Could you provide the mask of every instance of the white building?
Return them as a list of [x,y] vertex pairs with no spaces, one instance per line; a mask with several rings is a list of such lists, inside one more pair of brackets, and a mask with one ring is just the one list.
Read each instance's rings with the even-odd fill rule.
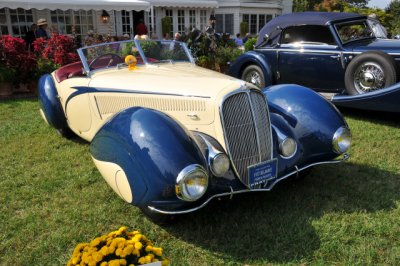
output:
[[217,32],[223,32],[232,34],[239,33],[241,21],[247,21],[249,26],[248,32],[255,34],[268,21],[274,17],[286,13],[290,13],[292,9],[292,0],[155,0],[54,0],[50,1],[42,0],[1,0],[0,5],[0,35],[10,35],[23,37],[28,28],[40,18],[46,18],[49,24],[49,30],[65,34],[86,35],[88,31],[92,30],[100,34],[108,34],[114,36],[121,36],[127,33],[131,35],[135,34],[135,27],[142,18],[145,22],[150,32],[160,38],[162,37],[161,22],[162,18],[168,16],[172,18],[172,25],[171,32],[186,32],[193,26],[202,30],[209,24],[210,15],[215,15],[216,20],[215,27]]

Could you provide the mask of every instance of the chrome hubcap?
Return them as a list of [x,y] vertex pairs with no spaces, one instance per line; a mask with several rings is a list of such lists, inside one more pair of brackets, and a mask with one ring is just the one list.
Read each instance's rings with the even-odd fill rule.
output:
[[252,71],[248,73],[245,78],[245,81],[251,83],[260,88],[261,88],[261,79],[260,74],[256,71]]
[[383,88],[385,84],[385,77],[384,72],[380,65],[371,62],[367,62],[358,67],[354,74],[354,83],[355,87],[359,93],[364,93],[369,92]]

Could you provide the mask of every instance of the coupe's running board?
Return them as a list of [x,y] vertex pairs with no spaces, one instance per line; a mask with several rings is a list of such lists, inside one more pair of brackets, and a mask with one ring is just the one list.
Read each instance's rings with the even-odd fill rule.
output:
[[367,93],[356,95],[336,95],[331,99],[332,103],[338,106],[359,109],[376,111],[391,112],[397,113],[400,112],[400,83],[396,83],[390,87]]
[[248,189],[235,191],[231,188],[231,192],[222,193],[213,195],[200,205],[191,209],[175,211],[169,211],[158,209],[152,206],[147,206],[150,210],[158,213],[172,215],[183,214],[192,212],[202,208],[208,204],[212,199],[221,197],[228,196],[232,197],[234,194],[238,194],[250,192],[260,192],[271,191],[274,186],[281,181],[286,179],[291,176],[297,174],[301,171],[314,166],[324,164],[330,164],[339,163],[345,161],[349,159],[349,155],[343,153],[343,158],[335,160],[330,161],[318,162],[307,165],[301,168],[297,168],[293,171],[284,176],[277,179],[266,188],[260,189],[251,189],[253,190]]

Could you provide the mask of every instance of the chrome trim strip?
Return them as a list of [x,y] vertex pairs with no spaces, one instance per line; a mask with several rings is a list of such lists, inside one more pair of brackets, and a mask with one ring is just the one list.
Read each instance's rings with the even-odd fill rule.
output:
[[322,50],[308,49],[301,48],[293,49],[288,49],[276,48],[272,49],[266,48],[262,48],[264,49],[255,49],[257,50],[264,51],[269,50],[275,52],[289,52],[308,53],[312,53],[331,54],[338,54],[340,55],[341,53],[345,54],[349,54],[351,55],[356,54],[360,54],[363,52],[359,52],[341,51]]
[[264,189],[257,189],[251,190],[249,189],[234,191],[233,192],[232,187],[230,192],[227,192],[214,195],[207,199],[205,202],[198,206],[194,208],[186,210],[178,211],[166,211],[159,209],[156,208],[152,206],[147,206],[150,210],[158,213],[172,215],[189,213],[200,209],[207,205],[211,200],[218,197],[227,196],[231,196],[234,194],[240,194],[248,192],[260,192],[271,191],[274,186],[281,181],[288,178],[290,176],[304,170],[313,166],[324,164],[331,164],[340,163],[349,159],[349,155],[345,153],[342,159],[336,159],[338,160],[319,162],[307,165],[301,168],[295,168],[296,170],[291,172],[288,174],[280,178],[275,180],[268,188]]
[[[334,54],[338,54],[351,55],[360,54],[364,52],[350,51],[339,51],[321,50],[309,49],[299,48],[295,49],[281,48],[258,48],[254,50],[257,51],[267,51],[280,52],[278,51],[285,52],[299,52],[303,53],[307,52],[312,53],[319,53]],[[387,53],[387,54],[395,56],[400,56],[400,53],[389,53],[391,52]]]

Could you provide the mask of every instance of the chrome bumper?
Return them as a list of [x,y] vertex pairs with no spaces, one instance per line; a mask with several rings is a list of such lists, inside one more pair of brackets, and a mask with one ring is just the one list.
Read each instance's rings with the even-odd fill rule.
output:
[[152,206],[148,206],[149,210],[162,214],[173,215],[189,213],[200,209],[207,205],[212,199],[221,197],[226,196],[230,196],[231,199],[234,194],[238,194],[250,192],[260,192],[271,191],[274,186],[281,181],[295,174],[298,175],[299,172],[311,167],[318,165],[325,164],[331,164],[340,163],[349,159],[349,154],[343,154],[343,158],[335,160],[329,161],[318,162],[307,165],[301,168],[295,166],[296,170],[289,173],[284,176],[277,179],[266,188],[254,189],[247,189],[235,191],[231,188],[232,191],[213,195],[200,205],[194,208],[178,211],[166,211],[158,209]]

